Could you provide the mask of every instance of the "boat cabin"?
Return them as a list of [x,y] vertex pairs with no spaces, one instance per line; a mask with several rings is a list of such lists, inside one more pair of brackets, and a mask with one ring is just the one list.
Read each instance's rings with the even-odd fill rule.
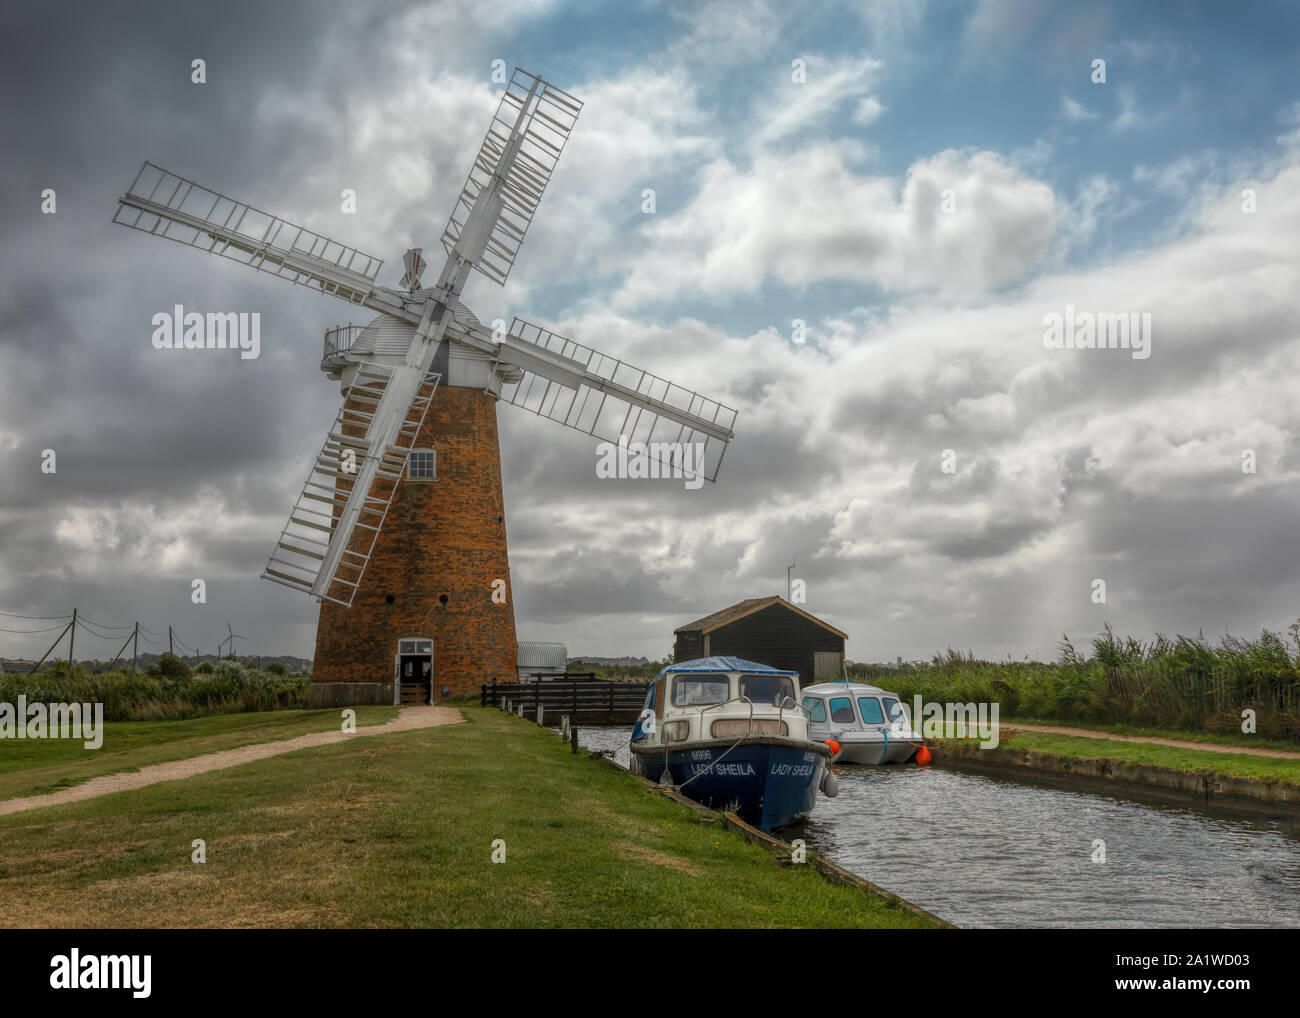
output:
[[646,738],[663,744],[730,738],[748,735],[771,735],[802,739],[808,738],[806,716],[799,706],[798,674],[737,658],[715,657],[671,665],[662,670],[648,689],[642,717],[633,733],[633,742]]
[[811,738],[818,741],[833,739],[842,746],[835,762],[874,764],[904,762],[913,756],[922,738],[913,730],[906,706],[901,703],[897,694],[867,683],[831,682],[811,685],[804,689],[801,704],[808,717]]

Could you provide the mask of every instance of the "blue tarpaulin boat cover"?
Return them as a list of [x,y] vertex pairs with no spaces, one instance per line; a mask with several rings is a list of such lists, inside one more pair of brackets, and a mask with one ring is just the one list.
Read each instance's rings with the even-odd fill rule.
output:
[[776,674],[795,676],[797,672],[778,669],[762,664],[734,657],[721,656],[710,657],[672,664],[662,669],[655,679],[665,674],[688,673],[721,673],[738,672]]

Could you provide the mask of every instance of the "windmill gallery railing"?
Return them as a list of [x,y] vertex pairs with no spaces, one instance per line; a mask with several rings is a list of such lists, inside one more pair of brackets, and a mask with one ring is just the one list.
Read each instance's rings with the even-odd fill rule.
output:
[[513,708],[522,707],[527,718],[535,720],[539,705],[544,713],[543,723],[558,725],[561,716],[568,716],[571,725],[632,725],[641,712],[650,683],[591,680],[581,681],[550,680],[526,683],[493,683],[481,686],[480,706],[500,707],[507,699]]
[[344,358],[366,326],[350,324],[336,327],[325,332],[323,344],[322,368],[333,367],[344,362]]

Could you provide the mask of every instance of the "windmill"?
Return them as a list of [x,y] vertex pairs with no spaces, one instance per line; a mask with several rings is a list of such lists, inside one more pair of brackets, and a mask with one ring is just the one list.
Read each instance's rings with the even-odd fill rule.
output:
[[325,333],[321,370],[340,384],[344,399],[263,573],[265,578],[316,597],[321,604],[310,704],[328,706],[434,696],[434,675],[446,696],[476,692],[480,683],[516,675],[516,644],[504,521],[495,403],[503,401],[594,437],[639,448],[664,467],[715,481],[737,414],[724,405],[516,317],[504,337],[487,329],[459,299],[471,271],[503,285],[580,111],[577,98],[516,67],[440,238],[447,257],[434,285],[423,287],[423,249],[406,251],[401,291],[377,284],[382,260],[234,200],[146,161],[117,207],[114,222],[182,243],[322,291],[379,314],[368,326],[342,325]]
[[220,642],[218,656],[219,658],[224,656],[221,652],[220,648],[228,646],[229,652],[233,654],[233,644],[235,639],[242,639],[246,640],[246,638],[239,634],[234,634],[229,619],[228,621],[228,637],[224,640]]

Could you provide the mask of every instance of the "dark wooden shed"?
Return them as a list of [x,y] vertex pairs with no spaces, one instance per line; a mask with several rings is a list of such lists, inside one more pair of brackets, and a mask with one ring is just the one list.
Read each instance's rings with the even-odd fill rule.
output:
[[776,594],[768,597],[748,599],[675,629],[675,660],[679,662],[711,656],[734,656],[778,668],[798,671],[802,686],[843,676],[846,634]]

